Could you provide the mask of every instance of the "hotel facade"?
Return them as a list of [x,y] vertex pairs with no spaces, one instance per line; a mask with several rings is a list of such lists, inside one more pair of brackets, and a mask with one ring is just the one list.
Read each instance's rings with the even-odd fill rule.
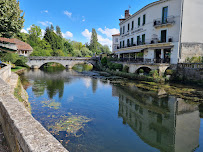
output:
[[[128,61],[132,60],[136,62],[155,63],[160,63],[175,64],[180,63],[185,61],[187,57],[199,56],[203,56],[203,22],[202,18],[203,10],[203,0],[160,0],[147,5],[143,8],[132,15],[130,14],[129,10],[125,10],[125,18],[120,19],[120,35],[117,34],[113,35],[113,42],[112,49],[115,54],[117,54],[118,58]],[[118,37],[119,45],[115,44],[117,39]]]

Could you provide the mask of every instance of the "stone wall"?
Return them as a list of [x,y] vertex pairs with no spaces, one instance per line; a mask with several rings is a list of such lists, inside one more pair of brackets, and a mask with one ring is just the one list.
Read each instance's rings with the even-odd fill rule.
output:
[[201,64],[195,63],[197,64],[193,63],[195,64],[189,63],[179,63],[177,66],[177,73],[176,73],[178,77],[189,80],[194,81],[203,81],[203,64],[199,63]]
[[182,43],[181,46],[181,58],[180,62],[183,63],[184,63],[188,56],[189,57],[196,57],[203,56],[203,43]]
[[[33,118],[31,114],[27,111],[23,104],[24,103],[19,102],[13,95],[12,90],[13,87],[8,85],[8,83],[4,81],[1,76],[0,81],[0,120],[2,127],[4,133],[9,146],[11,151],[14,152],[67,152],[67,151],[60,143],[60,142],[55,139],[40,123]],[[7,68],[7,66],[0,70],[5,70],[4,68]]]
[[11,65],[6,65],[6,66],[0,69],[0,79],[4,80],[4,81],[10,77],[11,75]]

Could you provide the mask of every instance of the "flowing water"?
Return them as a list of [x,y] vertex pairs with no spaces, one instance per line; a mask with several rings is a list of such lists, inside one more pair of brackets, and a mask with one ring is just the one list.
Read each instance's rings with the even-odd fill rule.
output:
[[[203,151],[203,123],[200,112],[201,106],[197,104],[186,102],[183,99],[168,95],[158,95],[158,93],[139,89],[134,86],[126,86],[121,83],[112,83],[107,80],[98,79],[85,76],[74,71],[65,71],[49,72],[37,70],[35,71],[26,71],[21,77],[29,95],[29,102],[31,103],[32,115],[53,135],[71,152],[156,152],[154,151],[180,152]],[[117,80],[121,82],[122,80]]]

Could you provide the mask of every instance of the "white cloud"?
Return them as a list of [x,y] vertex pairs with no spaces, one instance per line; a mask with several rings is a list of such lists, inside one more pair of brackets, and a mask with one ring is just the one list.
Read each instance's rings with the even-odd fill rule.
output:
[[54,23],[47,21],[43,22],[38,22],[44,26],[48,26]]
[[84,29],[86,30],[82,32],[82,35],[88,39],[89,41],[91,39],[92,31],[91,33],[88,29]]
[[[98,42],[103,45],[108,45],[111,49],[112,41],[112,40],[108,38],[103,38],[101,35],[97,35],[98,39]],[[84,29],[86,30],[82,32],[82,35],[88,39],[89,41],[91,39],[92,31],[91,33],[88,29]]]
[[115,34],[119,33],[119,29],[114,28],[112,29],[106,28],[106,26],[104,30],[101,28],[98,29],[98,31],[102,33],[103,35],[104,33],[107,37],[111,38],[113,34]]
[[48,13],[48,10],[44,10],[42,11],[40,12],[42,13]]
[[41,29],[42,35],[43,38],[44,36],[46,31],[43,29]]
[[113,41],[108,38],[104,38],[100,35],[98,35],[98,42],[102,44],[103,45],[108,45],[110,48],[112,44],[112,42]]
[[67,31],[66,33],[62,33],[62,36],[65,38],[72,38],[73,36],[73,34],[71,32]]
[[64,14],[68,16],[70,19],[72,15],[72,13],[71,12],[65,11],[64,10]]
[[121,17],[121,18],[125,18],[122,14]]
[[28,31],[24,29],[23,30],[22,28],[21,33],[27,33],[28,35]]
[[85,22],[86,20],[84,16],[83,16],[81,17],[83,18],[82,21]]

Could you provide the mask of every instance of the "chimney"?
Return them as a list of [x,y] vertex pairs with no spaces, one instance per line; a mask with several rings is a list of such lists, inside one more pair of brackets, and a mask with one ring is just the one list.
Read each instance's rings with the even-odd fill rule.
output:
[[129,10],[125,10],[125,18],[129,17],[130,15]]

